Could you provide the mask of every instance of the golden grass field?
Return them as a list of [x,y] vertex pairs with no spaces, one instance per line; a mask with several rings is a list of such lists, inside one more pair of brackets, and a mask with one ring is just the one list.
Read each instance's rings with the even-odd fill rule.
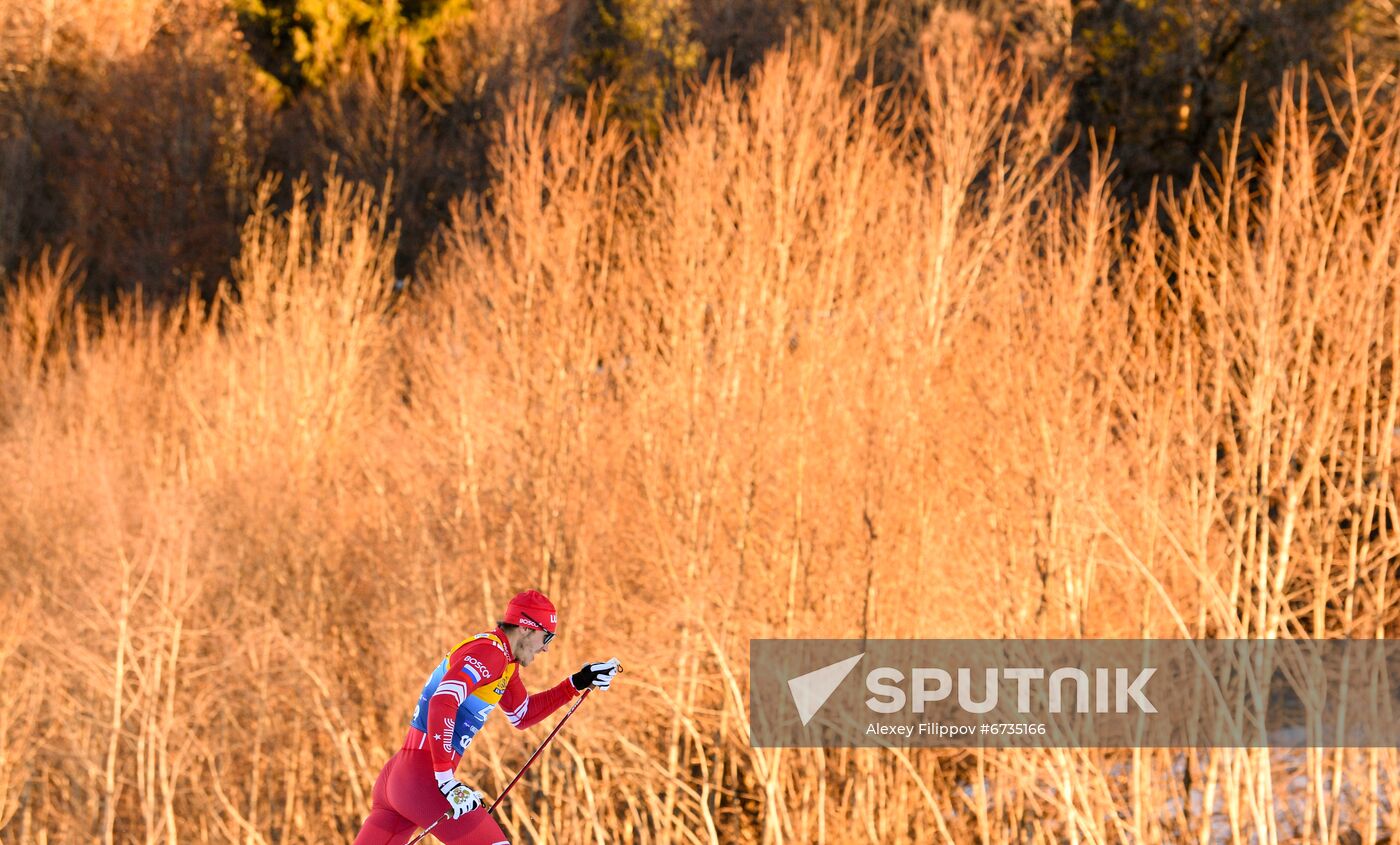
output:
[[[581,709],[507,805],[503,824],[519,843],[1384,842],[1400,824],[1400,763],[1394,750],[1201,753],[1184,778],[1174,750],[907,751],[751,749],[746,729],[748,640],[757,637],[1386,637],[1398,616],[1395,459],[1400,366],[1400,99],[1342,73],[1325,100],[1285,81],[1271,137],[1226,139],[1236,152],[1261,147],[1132,213],[1111,195],[1112,151],[1098,138],[1089,175],[1073,179],[1058,146],[1068,93],[992,42],[956,37],[924,52],[921,74],[899,90],[870,88],[844,39],[821,35],[776,50],[747,82],[699,86],[653,148],[639,150],[593,109],[553,108],[529,91],[515,95],[493,145],[490,194],[462,198],[424,269],[396,294],[394,213],[377,187],[331,177],[320,198],[275,207],[267,184],[218,299],[162,308],[130,296],[95,309],[80,305],[81,261],[61,245],[5,282],[0,331],[0,835],[4,843],[331,843],[354,838],[375,773],[399,743],[422,680],[452,642],[491,625],[513,592],[535,586],[560,604],[561,638],[524,676],[541,689],[589,659],[619,656],[628,673]],[[517,734],[500,720],[473,743],[462,779],[496,794],[547,729]]]

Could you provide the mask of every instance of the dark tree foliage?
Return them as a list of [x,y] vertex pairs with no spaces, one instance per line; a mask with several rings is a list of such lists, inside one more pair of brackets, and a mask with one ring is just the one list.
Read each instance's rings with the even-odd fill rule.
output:
[[1272,119],[1267,92],[1278,85],[1287,69],[1304,62],[1314,69],[1330,69],[1340,57],[1348,0],[1094,0],[1077,5],[1072,38],[1082,66],[1075,83],[1071,117],[1104,136],[1112,130],[1125,189],[1141,193],[1155,177],[1186,178],[1203,155],[1217,154],[1220,136],[1231,129],[1239,109],[1242,85],[1249,92],[1242,122],[1247,133],[1265,128]]
[[655,138],[667,109],[674,106],[681,81],[699,69],[704,50],[694,36],[694,27],[688,3],[678,0],[588,0],[581,22],[579,43],[569,71],[569,88],[578,95],[597,82],[611,85],[610,112],[643,136]]
[[231,0],[251,59],[283,89],[292,95],[308,87],[323,87],[338,69],[343,69],[355,51],[361,49],[373,54],[398,46],[407,51],[413,68],[420,68],[433,41],[461,26],[472,10],[472,0],[283,0]]

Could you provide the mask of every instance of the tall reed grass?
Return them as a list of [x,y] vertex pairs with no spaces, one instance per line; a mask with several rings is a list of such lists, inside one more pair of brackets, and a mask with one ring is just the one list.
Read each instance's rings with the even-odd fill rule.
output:
[[[556,109],[540,93],[519,93],[493,144],[491,191],[462,198],[413,284],[396,291],[394,215],[381,190],[332,177],[317,204],[302,190],[279,212],[268,187],[245,226],[233,280],[216,299],[156,310],[133,297],[88,314],[75,303],[80,265],[60,251],[8,281],[0,317],[0,684],[0,838],[7,842],[329,842],[354,836],[376,771],[397,745],[423,674],[453,640],[492,622],[513,590],[537,586],[560,602],[563,636],[524,677],[538,688],[589,658],[617,654],[629,669],[618,689],[584,709],[506,805],[503,823],[519,841],[657,843],[1382,841],[1396,829],[1395,752],[961,751],[752,749],[747,737],[747,641],[754,637],[1383,637],[1396,613],[1394,447],[1400,338],[1398,101],[1344,73],[1325,102],[1309,101],[1301,79],[1280,88],[1277,126],[1258,159],[1242,164],[1237,137],[1220,167],[1133,217],[1111,198],[1109,152],[1077,183],[1064,166],[1065,88],[950,16],[925,41],[921,73],[903,88],[870,87],[849,43],[825,35],[773,52],[747,82],[701,85],[652,149],[635,148],[595,104]],[[497,727],[478,738],[463,776],[495,794],[538,738]]]

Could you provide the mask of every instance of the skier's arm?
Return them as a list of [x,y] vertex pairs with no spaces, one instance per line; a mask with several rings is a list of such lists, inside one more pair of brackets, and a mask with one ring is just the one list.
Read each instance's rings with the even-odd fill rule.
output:
[[455,768],[455,750],[452,744],[457,713],[462,701],[476,689],[498,679],[505,668],[507,658],[492,641],[483,639],[470,642],[449,658],[449,667],[435,693],[429,700],[427,726],[434,773],[451,775]]
[[515,728],[523,730],[532,726],[548,716],[579,693],[567,677],[557,685],[546,690],[533,694],[528,694],[518,672],[513,675],[501,700],[501,706],[510,722]]

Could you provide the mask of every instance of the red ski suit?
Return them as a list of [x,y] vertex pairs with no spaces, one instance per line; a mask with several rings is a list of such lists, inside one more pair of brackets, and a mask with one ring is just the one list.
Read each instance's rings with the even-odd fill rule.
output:
[[[516,729],[529,728],[578,694],[568,678],[548,690],[532,695],[526,692],[505,634],[499,628],[463,641],[437,666],[425,685],[402,748],[383,767],[373,787],[371,812],[355,841],[355,845],[404,845],[418,829],[433,825],[451,808],[439,790],[435,772],[454,772],[463,752],[498,703]],[[508,840],[484,806],[457,819],[442,820],[430,833],[446,845],[508,845]]]

